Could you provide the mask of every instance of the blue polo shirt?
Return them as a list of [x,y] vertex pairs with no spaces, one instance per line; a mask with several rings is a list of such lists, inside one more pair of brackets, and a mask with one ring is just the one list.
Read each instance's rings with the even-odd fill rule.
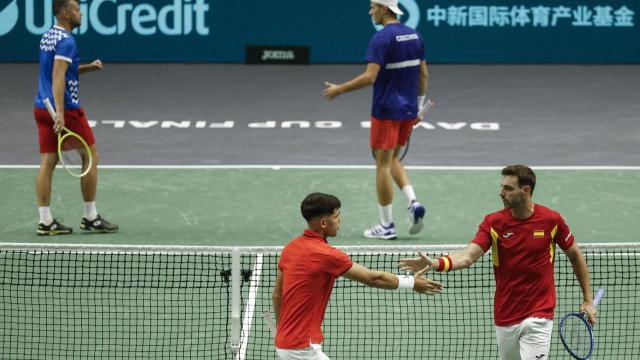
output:
[[417,116],[418,107],[417,100],[419,81],[420,64],[424,57],[424,44],[420,34],[411,28],[401,23],[393,23],[387,25],[373,36],[369,44],[366,58],[366,62],[379,64],[381,68],[373,87],[372,115],[378,119],[405,120],[414,120]]
[[49,98],[55,108],[55,103],[52,92],[52,74],[54,62],[56,59],[65,61],[69,63],[65,76],[65,109],[76,109],[80,108],[80,104],[78,92],[79,82],[79,65],[80,59],[75,40],[73,36],[63,28],[58,26],[55,26],[42,36],[40,43],[40,69],[38,87],[38,92],[35,98],[35,106],[39,108],[45,109],[46,107],[43,102],[44,98]]

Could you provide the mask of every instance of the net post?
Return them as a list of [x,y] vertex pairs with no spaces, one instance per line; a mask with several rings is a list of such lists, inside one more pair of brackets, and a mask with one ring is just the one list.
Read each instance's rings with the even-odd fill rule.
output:
[[241,307],[240,300],[241,302],[240,295],[241,283],[240,274],[241,269],[240,262],[240,249],[237,247],[232,248],[231,287],[232,302],[231,311],[231,320],[230,343],[231,351],[235,354],[237,354],[240,348],[241,336],[241,326],[240,311]]

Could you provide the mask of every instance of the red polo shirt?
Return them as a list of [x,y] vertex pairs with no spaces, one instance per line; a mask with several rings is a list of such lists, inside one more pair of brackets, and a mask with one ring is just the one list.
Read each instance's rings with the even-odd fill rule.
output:
[[326,240],[317,233],[307,229],[303,235],[293,240],[283,249],[278,266],[283,275],[282,299],[280,309],[277,334],[275,342],[276,347],[282,349],[294,349],[307,348],[311,343],[320,344],[323,339],[321,327],[325,312],[334,284],[335,279],[351,268],[353,262],[345,253],[338,249],[331,247]]
[[543,206],[535,204],[533,215],[526,219],[522,220],[513,217],[510,209],[506,208],[486,216],[472,242],[478,244],[485,252],[491,247],[496,285],[494,304],[494,323],[499,326],[509,326],[518,324],[530,316],[553,320],[556,297],[554,279],[554,265],[556,244],[565,251],[573,245],[575,239],[560,214]]

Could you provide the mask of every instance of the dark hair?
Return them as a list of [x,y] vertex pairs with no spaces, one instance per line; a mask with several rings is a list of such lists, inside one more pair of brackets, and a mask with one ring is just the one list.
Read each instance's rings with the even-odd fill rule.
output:
[[301,204],[301,212],[304,219],[308,222],[314,218],[332,214],[335,209],[339,209],[341,207],[341,203],[339,199],[333,195],[315,192],[307,195]]
[[530,186],[531,190],[531,194],[533,194],[536,182],[536,176],[532,169],[527,166],[523,165],[511,165],[502,169],[501,175],[506,176],[513,176],[517,177],[519,187]]
[[78,1],[76,0],[54,0],[53,7],[53,14],[57,16],[58,15],[69,6],[69,4],[73,1]]

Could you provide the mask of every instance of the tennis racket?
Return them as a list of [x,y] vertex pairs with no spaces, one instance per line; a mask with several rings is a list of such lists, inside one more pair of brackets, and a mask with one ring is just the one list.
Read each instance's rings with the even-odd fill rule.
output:
[[[592,327],[588,321],[585,313],[569,313],[562,318],[560,324],[560,334],[561,340],[566,350],[576,359],[585,360],[590,358],[594,349],[595,343]],[[600,288],[594,300],[594,305],[597,306],[605,292],[605,288]]]
[[[62,131],[58,135],[58,143],[57,150],[59,159],[67,173],[75,177],[81,178],[89,173],[92,167],[93,160],[93,156],[90,148],[84,139],[74,132],[64,127]],[[48,98],[43,101],[51,117],[55,122],[56,116],[56,112]],[[87,161],[82,160],[85,156]]]
[[272,315],[271,312],[267,311],[263,313],[263,318],[270,329],[273,336],[275,337],[277,332],[277,327]]
[[[418,113],[417,117],[423,120],[426,114],[429,110],[434,104],[434,102],[430,99],[425,98],[422,105],[422,110]],[[404,159],[408,152],[411,138],[410,137],[407,139],[407,143],[403,146],[401,146],[399,151],[398,158],[400,162]],[[372,151],[372,155],[375,160],[375,154],[373,150]]]

